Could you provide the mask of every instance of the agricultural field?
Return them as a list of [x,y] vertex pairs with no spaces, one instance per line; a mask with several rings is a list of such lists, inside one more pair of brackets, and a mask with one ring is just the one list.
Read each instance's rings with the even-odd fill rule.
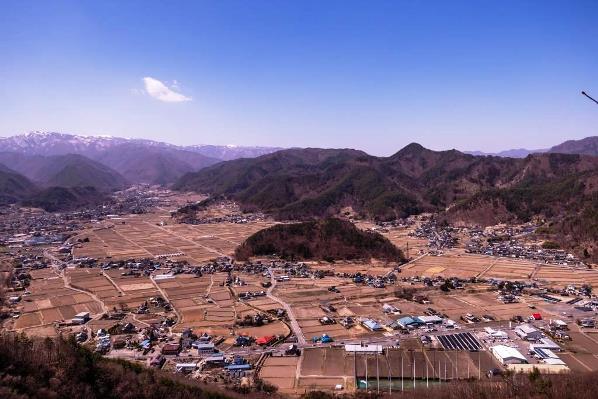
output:
[[123,260],[139,258],[161,258],[177,260],[186,260],[192,263],[203,262],[221,256],[230,256],[236,247],[250,235],[270,225],[268,222],[257,222],[244,224],[226,223],[192,225],[186,224],[177,224],[171,221],[168,215],[157,213],[140,215],[131,215],[113,220],[108,225],[81,233],[77,238],[90,240],[88,242],[78,243],[74,249],[74,258],[89,257],[104,259]]
[[24,297],[17,309],[21,311],[21,316],[14,321],[13,329],[26,332],[31,335],[40,335],[45,336],[56,334],[53,326],[54,322],[67,321],[80,312],[89,312],[93,315],[101,313],[103,309],[100,303],[87,293],[65,287],[65,281],[51,269],[31,270],[32,279],[28,290],[32,293]]
[[427,378],[434,380],[450,380],[456,378],[482,378],[488,370],[498,366],[496,360],[486,351],[473,352],[461,351],[442,351],[425,349],[416,343],[411,349],[388,349],[385,354],[357,354],[346,352],[344,348],[306,348],[298,361],[296,357],[269,357],[260,371],[260,377],[279,388],[282,392],[299,394],[311,390],[334,390],[336,385],[341,385],[344,390],[354,390],[357,382],[360,386],[368,383],[371,390],[382,386],[388,389],[388,380],[392,382],[392,389],[400,390],[402,380],[405,385],[412,383],[411,379],[416,378],[419,384]]
[[401,268],[402,272],[401,277],[421,276],[428,277],[434,277],[438,276],[445,277],[456,277],[465,279],[478,276],[479,277],[485,275],[488,270],[494,267],[497,259],[492,257],[476,255],[460,255],[448,254],[441,256],[435,256],[427,255],[420,258]]

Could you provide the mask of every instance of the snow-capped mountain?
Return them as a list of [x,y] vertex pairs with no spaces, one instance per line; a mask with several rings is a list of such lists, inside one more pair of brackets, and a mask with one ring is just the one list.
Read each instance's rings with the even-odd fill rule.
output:
[[284,148],[274,147],[247,146],[225,145],[227,146],[210,145],[192,145],[184,148],[190,151],[196,152],[212,158],[216,158],[225,161],[241,158],[253,158],[271,153],[277,151],[281,150]]
[[107,136],[86,136],[69,134],[57,132],[49,132],[33,131],[28,133],[16,135],[4,138],[0,138],[0,151],[6,151],[23,153],[29,155],[63,155],[69,153],[74,153],[88,156],[94,153],[103,151],[107,149],[121,144],[130,143],[137,143],[149,146],[177,147],[170,144],[141,139],[132,139]]
[[0,152],[16,153],[29,156],[50,156],[70,154],[78,154],[103,164],[115,170],[131,182],[143,182],[161,184],[170,184],[186,173],[195,171],[218,162],[240,158],[251,158],[277,151],[281,148],[203,145],[181,146],[150,140],[103,136],[86,136],[52,132],[34,132],[17,135],[0,139]]
[[116,146],[124,144],[132,144],[145,147],[154,147],[183,150],[197,153],[220,160],[228,160],[245,157],[250,158],[267,154],[283,149],[276,147],[244,146],[228,145],[216,145],[202,144],[187,146],[179,146],[168,143],[144,139],[115,137],[102,135],[86,136],[54,132],[33,131],[28,133],[16,135],[9,137],[0,137],[0,151],[18,152],[30,155],[61,155],[69,153],[73,153],[90,156]]

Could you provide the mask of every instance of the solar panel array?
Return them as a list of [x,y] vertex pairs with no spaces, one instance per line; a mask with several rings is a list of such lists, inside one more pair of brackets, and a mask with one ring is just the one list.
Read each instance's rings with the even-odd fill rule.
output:
[[445,350],[460,350],[477,351],[483,348],[482,346],[476,337],[472,333],[468,332],[464,332],[462,333],[457,333],[453,334],[441,335],[437,336],[437,338],[440,342]]

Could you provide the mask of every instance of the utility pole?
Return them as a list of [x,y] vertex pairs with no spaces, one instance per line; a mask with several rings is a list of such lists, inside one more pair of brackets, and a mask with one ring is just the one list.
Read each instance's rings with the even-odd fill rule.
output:
[[481,363],[480,359],[481,355],[480,356],[480,351],[478,351],[478,379],[481,380]]
[[445,382],[447,379],[447,369],[446,360],[445,358],[444,368]]
[[406,389],[403,386],[403,375],[404,377],[403,368],[403,353],[401,350],[401,391],[403,391]]
[[365,364],[366,366],[365,371],[366,379],[365,377],[366,387],[366,392],[369,392],[369,388],[368,373],[368,355],[366,352],[365,359]]
[[595,99],[589,95],[584,91],[583,91],[580,93],[589,99],[597,104],[598,104],[598,100]]
[[388,355],[389,351],[388,348],[385,353],[385,357],[387,362],[388,371],[389,389],[389,394],[392,394],[392,373],[391,364],[388,359]]
[[413,362],[413,388],[415,391],[415,377],[416,373],[415,358],[414,352],[412,352]]
[[428,364],[426,360],[426,386],[428,389],[429,385],[429,377]]
[[380,391],[380,386],[379,371],[378,354],[377,350],[376,352],[376,366],[377,384],[377,393],[381,392]]

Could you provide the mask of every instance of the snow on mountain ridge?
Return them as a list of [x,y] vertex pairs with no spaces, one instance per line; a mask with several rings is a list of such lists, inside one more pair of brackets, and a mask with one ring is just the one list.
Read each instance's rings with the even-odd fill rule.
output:
[[31,155],[57,155],[69,153],[81,153],[88,155],[108,150],[112,147],[123,144],[136,144],[147,147],[179,150],[197,153],[222,160],[228,160],[243,157],[254,157],[267,154],[282,149],[275,147],[244,146],[230,145],[214,145],[204,144],[183,146],[146,139],[116,137],[108,135],[78,135],[65,133],[45,131],[31,131],[26,133],[3,138],[0,138],[0,151],[22,152]]

